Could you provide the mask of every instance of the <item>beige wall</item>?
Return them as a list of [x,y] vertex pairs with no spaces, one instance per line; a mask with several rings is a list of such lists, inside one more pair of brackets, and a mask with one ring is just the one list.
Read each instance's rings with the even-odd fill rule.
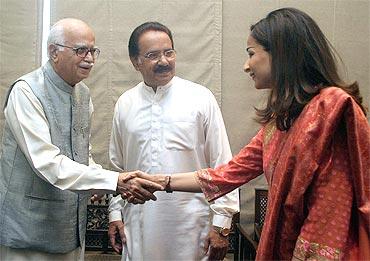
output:
[[5,94],[9,84],[20,76],[39,66],[41,58],[41,24],[42,6],[40,0],[20,1],[4,0],[0,0],[0,137],[2,137],[2,128],[4,120],[2,111]]

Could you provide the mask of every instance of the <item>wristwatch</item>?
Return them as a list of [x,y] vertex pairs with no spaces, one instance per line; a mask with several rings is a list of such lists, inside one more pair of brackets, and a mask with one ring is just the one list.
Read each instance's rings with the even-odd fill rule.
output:
[[171,187],[171,183],[170,185],[171,180],[171,176],[169,175],[165,177],[165,188],[164,190],[168,193],[172,193],[173,191]]
[[227,237],[230,233],[231,229],[229,228],[223,227],[213,226],[213,229],[219,233],[221,235],[225,237]]

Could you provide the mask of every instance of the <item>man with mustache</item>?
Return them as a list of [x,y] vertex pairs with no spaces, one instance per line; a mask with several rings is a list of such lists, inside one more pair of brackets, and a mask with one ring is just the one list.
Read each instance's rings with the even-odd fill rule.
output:
[[[167,27],[157,22],[148,22],[136,27],[129,40],[129,56],[134,68],[142,74],[143,81],[123,94],[116,103],[109,151],[112,165],[118,171],[129,171],[139,169],[148,173],[173,173],[186,170],[191,171],[228,162],[231,157],[231,152],[221,112],[211,91],[200,85],[175,76],[175,67],[176,55],[171,32]],[[110,215],[109,234],[112,246],[118,252],[122,252],[122,260],[190,260],[223,259],[228,249],[228,235],[231,224],[232,215],[239,210],[238,201],[238,193],[235,191],[209,205],[203,195],[192,193],[177,193],[167,194],[163,192],[157,192],[158,201],[154,204],[134,205],[125,201],[119,196],[112,199],[110,206]]]
[[116,191],[136,194],[141,198],[136,203],[142,203],[146,200],[155,198],[150,191],[155,188],[164,189],[151,181],[127,179],[127,174],[105,170],[93,162],[90,152],[89,140],[90,134],[90,120],[93,110],[88,87],[80,81],[87,77],[100,51],[95,46],[95,38],[93,30],[81,20],[68,18],[59,21],[51,29],[48,41],[48,50],[49,60],[45,65],[34,71],[19,78],[9,89],[4,110],[5,122],[0,157],[0,260],[83,260],[83,248],[86,228],[87,202],[92,193],[112,193]]

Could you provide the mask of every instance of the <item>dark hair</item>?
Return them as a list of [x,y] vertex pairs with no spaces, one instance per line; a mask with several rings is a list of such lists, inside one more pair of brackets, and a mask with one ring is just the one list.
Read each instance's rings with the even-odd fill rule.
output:
[[[299,10],[292,8],[283,8],[271,12],[263,19],[250,27],[251,35],[271,56],[271,72],[273,85],[265,109],[256,109],[258,122],[264,124],[272,120],[276,120],[276,125],[279,130],[288,130],[294,121],[299,115],[307,103],[317,94],[319,89],[331,86],[336,86],[342,89],[351,95],[361,107],[365,113],[357,82],[350,84],[346,84],[339,76],[336,63],[337,61],[335,54],[339,57],[314,20],[307,14]],[[314,92],[306,92],[307,88],[311,88]]]
[[137,57],[139,54],[139,48],[138,44],[140,36],[146,32],[149,31],[161,31],[167,34],[168,35],[170,39],[172,44],[172,48],[174,48],[174,44],[171,31],[167,27],[162,24],[158,22],[147,22],[142,24],[135,28],[130,37],[128,46],[129,56],[133,58]]

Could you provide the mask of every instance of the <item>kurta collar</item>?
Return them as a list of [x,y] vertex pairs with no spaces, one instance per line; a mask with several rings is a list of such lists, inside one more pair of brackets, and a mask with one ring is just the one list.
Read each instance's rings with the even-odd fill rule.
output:
[[55,86],[63,91],[68,93],[71,94],[73,90],[73,87],[64,81],[54,70],[54,69],[50,63],[50,61],[48,61],[43,67],[43,71]]
[[153,88],[145,84],[145,82],[143,82],[144,89],[153,95],[158,94],[162,94],[166,92],[173,84],[176,80],[177,77],[175,75],[167,84],[162,86],[159,86],[158,85],[157,90],[155,94]]

